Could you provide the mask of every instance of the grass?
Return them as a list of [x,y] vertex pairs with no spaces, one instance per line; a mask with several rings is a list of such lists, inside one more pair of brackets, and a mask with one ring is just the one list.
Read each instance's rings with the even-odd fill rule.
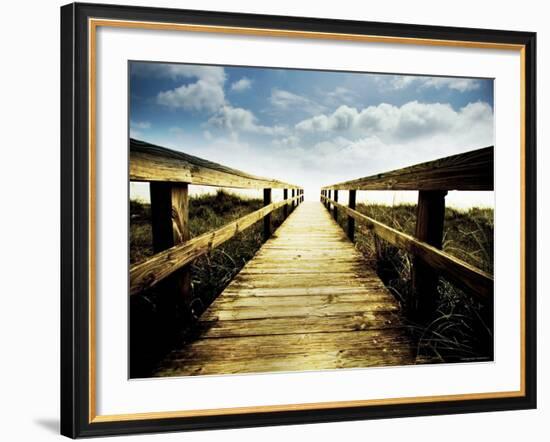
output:
[[[195,260],[191,266],[192,282],[192,299],[190,309],[184,308],[174,299],[162,292],[162,286],[131,298],[130,305],[130,377],[147,377],[158,361],[168,352],[190,336],[196,320],[263,244],[262,225],[260,221],[211,252]],[[493,354],[491,313],[469,296],[440,277],[438,288],[437,311],[431,324],[418,324],[409,319],[408,328],[417,345],[418,362],[455,362],[492,360]],[[493,272],[493,210],[474,208],[466,212],[446,208],[443,250],[489,273]],[[407,313],[412,294],[411,283],[412,259],[410,255],[377,239],[368,231],[363,230],[358,226],[356,230],[356,246],[362,252]],[[220,190],[217,194],[190,198],[190,231],[192,237],[211,231],[260,208],[263,202],[259,199],[244,199]],[[130,260],[132,264],[142,261],[153,254],[150,220],[150,205],[131,200],[130,205]],[[417,206],[402,204],[391,207],[373,204],[357,204],[358,211],[408,234],[414,234]],[[282,208],[271,214],[274,229],[283,221]],[[348,219],[340,213],[338,222],[345,228]]]
[[[492,311],[441,277],[437,288],[437,310],[430,324],[419,324],[410,319],[408,323],[409,329],[417,344],[418,362],[459,362],[493,360],[493,340]],[[446,207],[443,250],[489,273],[493,273],[493,240],[494,218],[492,209],[478,208],[462,211]],[[356,231],[356,246],[362,252],[390,290],[400,302],[406,314],[409,310],[413,294],[411,281],[412,265],[412,258],[409,254],[378,239],[370,232],[358,227]],[[392,207],[378,204],[357,204],[358,211],[379,221],[413,236],[416,222],[416,205],[401,204]],[[347,218],[339,213],[339,222],[344,228]]]
[[[149,376],[151,370],[158,361],[169,351],[184,340],[191,331],[196,320],[202,313],[223,290],[263,243],[263,223],[258,222],[219,247],[195,260],[190,266],[192,281],[192,299],[188,310],[162,292],[162,287],[154,288],[147,292],[131,298],[130,310],[130,354],[131,377],[140,377]],[[262,207],[263,203],[260,199],[244,199],[223,191],[219,191],[213,195],[209,194],[190,198],[189,214],[191,238],[221,227],[228,223]],[[142,261],[153,254],[152,243],[150,204],[135,201],[130,201],[130,263],[134,264]],[[272,225],[274,229],[283,222],[282,208],[272,213]]]

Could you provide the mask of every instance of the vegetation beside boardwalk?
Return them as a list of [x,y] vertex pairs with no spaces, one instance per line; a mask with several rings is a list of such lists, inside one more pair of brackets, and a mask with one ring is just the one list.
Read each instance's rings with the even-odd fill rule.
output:
[[[409,321],[409,328],[418,346],[418,360],[429,362],[460,362],[493,360],[493,332],[490,318],[493,314],[472,297],[457,288],[443,278],[440,278],[438,288],[437,312],[431,324],[416,324]],[[493,273],[493,252],[494,210],[487,208],[472,208],[466,211],[446,207],[443,243],[444,251],[488,273]],[[364,255],[390,290],[400,302],[406,314],[412,294],[412,285],[411,276],[413,257],[402,249],[398,249],[379,239],[371,232],[356,224],[355,245]],[[408,234],[414,235],[416,219],[416,206],[411,204],[403,204],[392,206],[376,204],[357,204],[358,211],[389,226]],[[342,227],[346,227],[347,217],[339,212],[338,221]]]
[[[181,324],[192,324],[220,293],[262,245],[262,233],[263,223],[259,222],[191,264],[193,298],[190,311],[175,307],[174,299],[159,294],[154,289],[131,298],[130,341],[131,377],[146,377],[161,357],[184,340],[192,329]],[[446,362],[492,360],[492,328],[486,319],[489,313],[472,298],[441,278],[438,289],[439,295],[437,317],[427,326],[409,322],[409,328],[418,345],[418,361]],[[443,250],[489,273],[493,272],[493,210],[478,208],[462,211],[446,208]],[[412,256],[381,241],[356,224],[356,247],[361,250],[387,286],[401,303],[405,311],[411,294],[411,278]],[[223,191],[213,194],[190,198],[190,231],[192,237],[212,231],[263,206],[261,199],[244,199]],[[150,205],[131,200],[130,207],[130,260],[132,264],[142,261],[153,254],[150,221]],[[357,210],[383,223],[409,234],[415,234],[416,206],[403,204],[392,207],[374,204],[357,204]],[[271,214],[274,229],[283,221],[282,208]],[[340,213],[338,222],[345,228],[348,218]]]
[[[145,293],[131,297],[130,339],[131,377],[140,377],[147,376],[154,365],[160,358],[183,340],[189,332],[189,327],[182,327],[183,324],[192,324],[222,291],[242,268],[253,256],[263,243],[263,223],[258,222],[222,245],[195,260],[191,265],[192,291],[191,311],[175,308],[176,302],[157,292],[155,288]],[[261,208],[264,202],[259,199],[245,199],[221,190],[216,193],[189,198],[189,213],[190,233],[192,238],[219,228],[232,221]],[[130,263],[134,264],[142,261],[153,254],[149,204],[130,200]],[[282,208],[274,211],[271,216],[273,229],[277,228],[283,221]]]

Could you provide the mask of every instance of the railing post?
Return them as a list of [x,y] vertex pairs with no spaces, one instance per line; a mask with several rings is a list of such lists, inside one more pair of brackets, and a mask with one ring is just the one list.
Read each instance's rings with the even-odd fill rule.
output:
[[[154,254],[176,245],[190,240],[189,225],[189,209],[188,184],[176,184],[165,182],[150,182],[151,216],[153,247]],[[192,298],[190,266],[185,266],[166,279],[160,289],[168,292],[175,297],[177,303],[181,303],[185,308],[189,307]]]
[[[355,220],[352,216],[348,216],[347,223],[347,231],[348,237],[352,242],[354,241],[355,225]],[[349,208],[355,210],[356,206],[356,190],[349,190],[348,205]]]
[[[331,199],[332,194],[332,190],[329,189],[328,192],[328,198]],[[330,212],[331,207],[331,203],[329,202],[327,202],[327,208]]]
[[[263,232],[264,240],[268,240],[271,235],[271,212],[264,217],[264,227]],[[272,202],[271,189],[272,188],[265,188],[263,191],[264,206],[268,206]]]
[[[445,198],[447,191],[434,190],[436,191],[419,191],[415,236],[418,239],[440,249],[442,248],[443,234],[445,211]],[[426,322],[430,320],[435,312],[437,307],[437,288],[439,276],[430,266],[426,264],[417,257],[413,258],[413,271],[412,275],[413,297],[411,304],[413,317],[420,322]]]
[[[295,201],[293,200],[291,204],[291,211],[293,211],[295,206]],[[291,197],[294,198],[295,196],[295,189],[292,189],[291,192]]]
[[[338,221],[338,209],[336,205],[333,205],[333,216],[336,221]],[[338,190],[335,189],[334,192],[334,201],[337,202],[338,202]]]
[[[287,218],[288,214],[288,206],[286,203],[283,207],[283,215],[285,219]],[[286,200],[288,199],[288,189],[285,188],[283,191],[283,199]]]

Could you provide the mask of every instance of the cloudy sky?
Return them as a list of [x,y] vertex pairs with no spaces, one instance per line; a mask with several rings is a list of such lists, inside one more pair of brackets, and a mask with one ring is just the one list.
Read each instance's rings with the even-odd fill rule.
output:
[[[135,138],[179,150],[255,174],[304,185],[308,199],[317,199],[319,186],[373,174],[493,144],[493,80],[452,78],[261,68],[130,62],[130,135]],[[476,203],[491,205],[492,195],[466,195]],[[396,197],[407,199],[402,192]]]

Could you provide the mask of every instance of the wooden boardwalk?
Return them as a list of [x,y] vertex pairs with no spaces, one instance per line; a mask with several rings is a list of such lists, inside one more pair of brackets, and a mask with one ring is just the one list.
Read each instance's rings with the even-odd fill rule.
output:
[[294,211],[200,318],[196,338],[168,355],[155,371],[154,376],[174,376],[314,370],[409,364],[414,363],[414,352],[403,328],[397,302],[320,202],[305,202]]

